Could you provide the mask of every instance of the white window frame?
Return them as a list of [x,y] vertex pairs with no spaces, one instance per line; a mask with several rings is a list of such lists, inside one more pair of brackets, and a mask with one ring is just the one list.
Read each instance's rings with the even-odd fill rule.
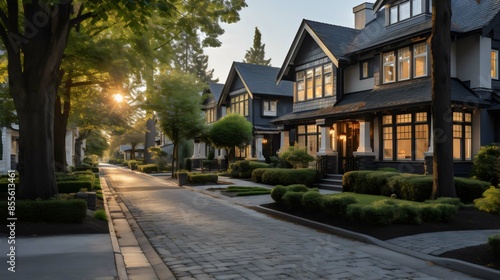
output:
[[[424,77],[428,76],[428,55],[429,49],[427,43],[423,42],[421,43],[420,43],[413,45],[413,77],[415,78]],[[416,66],[417,64],[416,62],[418,58],[422,58],[420,57],[424,57],[425,64],[424,69],[424,73],[421,75],[417,76]],[[419,46],[420,45],[424,45],[425,47],[425,52],[420,54],[416,54],[417,46]]]
[[263,111],[263,116],[270,116],[274,117],[277,116],[277,101],[276,101],[267,100],[263,101],[263,108],[262,113]]
[[[395,82],[396,80],[397,73],[396,72],[396,56],[394,51],[392,51],[383,54],[383,83],[386,84]],[[391,67],[392,65],[393,71],[392,78],[393,79],[389,80],[386,79],[387,75],[386,67]],[[386,60],[386,56],[391,56],[392,54],[393,60],[387,61]]]
[[[398,81],[400,81],[407,80],[411,78],[411,51],[409,47],[405,47],[405,48],[398,49],[398,78],[397,76]],[[406,69],[408,74],[406,78],[402,78],[402,73],[404,62],[408,63],[407,64]],[[402,58],[402,52],[406,52],[409,56]]]

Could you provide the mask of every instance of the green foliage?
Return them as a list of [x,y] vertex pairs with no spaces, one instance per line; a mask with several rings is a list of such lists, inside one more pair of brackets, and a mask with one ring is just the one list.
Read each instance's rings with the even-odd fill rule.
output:
[[57,182],[58,192],[61,193],[75,193],[80,191],[80,189],[84,189],[91,190],[93,189],[91,183],[87,181],[63,181],[61,182]]
[[106,138],[103,136],[101,132],[96,130],[92,130],[89,134],[90,135],[86,138],[85,155],[96,155],[99,157],[103,157],[104,153],[109,147],[109,145]]
[[445,197],[441,197],[434,200],[428,200],[424,201],[424,203],[437,204],[446,204],[453,205],[457,207],[458,207],[462,204],[461,203],[459,198]]
[[473,160],[473,164],[471,172],[471,176],[480,180],[488,182],[492,185],[495,186],[500,183],[500,145],[490,145],[486,146],[483,146]]
[[270,168],[257,168],[253,170],[251,178],[254,181],[260,183],[262,182],[262,175]]
[[308,163],[314,161],[314,157],[308,154],[306,148],[302,148],[296,143],[294,146],[290,146],[287,150],[281,153],[280,152],[280,157],[289,163],[296,168],[301,167],[307,167]]
[[94,214],[94,218],[95,218],[99,220],[107,221],[107,216],[105,210],[101,209],[97,210],[96,210]]
[[250,50],[247,50],[244,61],[242,62],[247,63],[261,65],[270,66],[271,59],[265,59],[265,44],[262,44],[261,39],[261,33],[257,27],[256,26],[255,30],[253,42],[253,45]]
[[146,173],[158,172],[159,170],[158,166],[155,164],[147,164],[145,165],[138,165],[137,168],[140,171]]
[[301,207],[302,205],[302,198],[304,194],[304,192],[299,192],[287,191],[282,197],[282,201],[291,209],[297,209]]
[[230,186],[224,191],[228,192],[232,192],[236,193],[236,196],[243,196],[258,195],[269,194],[271,193],[271,189],[260,187],[255,187],[247,186],[249,187],[241,186]]
[[455,186],[457,195],[463,203],[472,203],[475,199],[480,198],[485,191],[490,187],[490,183],[474,179],[469,178],[465,178],[455,177]]
[[497,235],[490,236],[488,239],[488,244],[492,251],[496,256],[500,256],[500,234],[495,234]]
[[161,148],[153,146],[148,148],[148,152],[151,154],[151,158],[155,161],[155,163],[160,171],[168,169],[167,168],[167,159],[168,153],[162,150],[161,149]]
[[302,199],[302,204],[308,211],[313,212],[317,212],[321,211],[323,207],[323,203],[324,199],[322,193],[321,195],[317,189],[311,189],[303,194]]
[[197,184],[212,183],[216,184],[218,180],[218,175],[214,174],[193,173],[192,173],[189,173],[188,176],[188,182],[190,183]]
[[247,145],[252,142],[253,136],[253,125],[244,117],[240,115],[236,114],[229,114],[219,120],[211,125],[208,131],[208,137],[214,146],[218,148],[224,148],[228,150],[234,147],[238,146],[243,146]]
[[271,198],[277,203],[281,203],[283,202],[282,198],[285,193],[287,192],[287,188],[285,186],[279,185],[278,185],[271,190]]
[[336,215],[345,215],[347,210],[348,205],[352,204],[357,203],[357,201],[354,197],[350,196],[329,196],[324,199],[323,206],[323,211],[328,214],[335,216]]
[[140,163],[139,161],[135,160],[129,160],[127,164],[128,164],[129,168],[133,170],[137,169],[137,167]]
[[314,186],[317,171],[314,169],[291,169],[271,168],[264,172],[262,176],[262,182],[266,184],[273,185],[284,185],[299,184],[303,184],[309,187]]
[[453,205],[447,204],[426,204],[428,205],[423,205],[419,207],[420,215],[422,221],[427,222],[446,222],[452,220],[456,213],[459,207]]
[[[16,217],[23,222],[32,222],[36,223],[40,222],[51,223],[81,223],[85,219],[87,211],[87,206],[85,201],[80,199],[60,200],[51,199],[53,200],[16,200]],[[7,221],[7,201],[0,201],[0,218]]]
[[237,161],[236,163],[232,163],[229,165],[228,172],[232,178],[241,178],[248,179],[252,177],[252,174],[255,169],[260,168],[267,168],[269,165],[265,163],[253,161],[241,160],[243,161]]
[[308,192],[310,190],[306,185],[302,184],[294,184],[286,186],[287,191],[298,192]]
[[500,214],[500,188],[496,188],[492,186],[490,186],[490,188],[485,191],[482,198],[479,198],[474,200],[474,204],[476,208],[482,211],[493,213]]

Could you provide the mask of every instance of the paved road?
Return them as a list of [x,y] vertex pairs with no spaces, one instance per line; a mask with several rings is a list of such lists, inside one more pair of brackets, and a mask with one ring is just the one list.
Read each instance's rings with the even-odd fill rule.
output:
[[232,203],[183,188],[161,179],[115,167],[104,167],[108,181],[119,194],[155,249],[174,274],[177,279],[471,279],[469,276],[427,263],[421,260],[375,246],[342,238],[276,219]]

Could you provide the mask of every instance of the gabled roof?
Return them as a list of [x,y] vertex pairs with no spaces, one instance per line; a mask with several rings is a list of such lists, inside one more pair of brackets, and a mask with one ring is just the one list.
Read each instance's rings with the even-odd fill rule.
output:
[[339,61],[348,61],[349,59],[345,54],[347,53],[349,46],[352,41],[360,32],[359,30],[355,29],[308,20],[304,19],[301,24],[290,49],[280,70],[276,80],[281,81],[283,76],[286,75],[290,68],[289,68],[299,51],[301,45],[306,35],[310,35],[323,51],[338,68],[339,64]]
[[245,88],[252,98],[255,95],[281,96],[288,97],[293,97],[293,82],[285,81],[276,86],[275,79],[280,69],[276,67],[259,65],[236,62],[233,62],[225,84],[221,92],[221,95],[218,102],[220,107],[229,93],[235,78],[240,78]]
[[221,95],[224,84],[218,83],[209,83],[210,94],[211,93],[213,97],[213,98],[216,102],[218,101]]
[[[272,123],[283,123],[292,122],[295,120],[314,119],[324,117],[336,117],[340,118],[350,116],[371,112],[377,112],[404,107],[408,108],[414,106],[427,105],[431,105],[432,87],[431,78],[427,77],[408,81],[383,85],[379,86],[372,90],[346,94],[333,106],[313,111],[293,113],[284,116],[273,120]],[[456,79],[451,80],[452,103],[462,106],[474,106],[481,107],[488,106],[489,103],[481,99],[474,94],[464,85]]]

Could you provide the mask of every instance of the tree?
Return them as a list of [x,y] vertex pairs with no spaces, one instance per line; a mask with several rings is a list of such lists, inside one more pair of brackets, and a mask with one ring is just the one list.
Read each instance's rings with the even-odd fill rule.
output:
[[88,137],[87,137],[85,153],[86,156],[90,156],[94,155],[101,158],[103,157],[104,153],[109,147],[109,145],[106,138],[102,135],[102,132],[98,131],[92,131]]
[[256,26],[254,35],[253,46],[246,52],[245,57],[246,58],[242,61],[245,63],[255,64],[259,65],[270,66],[271,59],[265,59],[265,44],[262,44],[261,39],[261,34],[258,28]]
[[144,143],[145,139],[146,125],[146,120],[142,119],[143,120],[139,120],[121,136],[120,140],[122,144],[127,144],[131,146],[131,155],[130,159],[135,161],[135,154],[137,150],[137,146],[140,144]]
[[290,146],[287,150],[280,153],[280,157],[291,164],[294,168],[303,167],[307,167],[308,163],[314,161],[314,157],[310,155],[307,152],[307,150],[304,146],[303,148],[299,147],[298,143],[294,143],[296,144],[294,146]]
[[202,84],[197,82],[196,76],[176,70],[171,70],[159,77],[158,86],[153,93],[152,91],[147,99],[146,108],[152,111],[156,111],[160,122],[160,127],[165,134],[169,137],[173,144],[172,167],[172,171],[173,177],[178,169],[179,163],[179,145],[184,140],[192,138],[200,134],[204,131],[205,120],[202,111],[202,98],[200,94],[203,88]]
[[216,122],[212,124],[208,131],[208,137],[214,146],[218,148],[223,148],[227,150],[228,159],[230,154],[230,149],[231,149],[237,146],[239,147],[244,146],[250,144],[253,139],[253,125],[244,117],[240,115],[234,114],[229,114]]
[[450,66],[451,56],[451,36],[450,32],[452,11],[451,10],[451,0],[445,0],[441,1],[433,1],[432,6],[432,34],[430,39],[432,59],[431,65],[432,85],[432,98],[431,111],[434,137],[433,146],[433,189],[431,198],[436,198],[440,196],[456,197],[454,182],[453,155],[452,118],[450,117],[451,111],[451,70]]
[[[221,1],[183,1],[174,3],[186,9],[179,13],[179,7],[170,2],[137,0],[89,1],[75,3],[71,0],[55,0],[25,1],[9,0],[0,4],[0,37],[7,52],[10,93],[13,98],[19,120],[19,132],[20,136],[18,169],[20,176],[20,186],[17,198],[50,198],[57,193],[55,178],[54,143],[54,118],[56,94],[62,75],[60,67],[70,31],[84,20],[91,19],[93,24],[106,21],[112,13],[117,21],[127,27],[135,30],[137,34],[143,34],[152,15],[173,19],[179,16],[193,16],[197,21],[196,29],[203,28],[209,33],[205,40],[215,42],[218,35],[224,32],[217,21],[233,22],[239,20],[238,11],[246,5],[244,0]],[[201,15],[190,8],[205,5],[204,13]]]

